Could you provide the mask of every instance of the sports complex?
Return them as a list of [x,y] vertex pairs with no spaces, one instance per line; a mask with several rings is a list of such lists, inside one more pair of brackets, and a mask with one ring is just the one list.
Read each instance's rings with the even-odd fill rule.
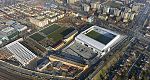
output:
[[86,46],[91,48],[91,50],[92,48],[94,52],[99,53],[103,53],[100,55],[103,55],[108,52],[109,52],[111,48],[112,48],[117,44],[122,41],[125,37],[125,36],[119,34],[109,30],[102,28],[98,26],[93,26],[89,28],[78,35],[75,39],[76,41]]
[[77,30],[76,30],[72,27],[67,27],[61,26],[57,24],[51,24],[53,25],[49,25],[43,29],[35,33],[28,37],[31,39],[42,46],[48,49],[52,49],[55,50],[59,49],[63,46],[66,44],[64,43],[66,43],[73,39],[74,37],[78,32]]

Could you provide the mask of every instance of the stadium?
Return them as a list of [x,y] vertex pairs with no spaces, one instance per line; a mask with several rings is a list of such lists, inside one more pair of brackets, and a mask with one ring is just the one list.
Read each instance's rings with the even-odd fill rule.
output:
[[108,52],[117,44],[122,41],[125,37],[126,36],[121,35],[109,30],[102,28],[98,26],[93,26],[89,28],[78,35],[75,39],[76,41],[86,46],[92,48],[90,49],[94,49],[92,50],[97,53],[101,53],[101,55],[103,55]]

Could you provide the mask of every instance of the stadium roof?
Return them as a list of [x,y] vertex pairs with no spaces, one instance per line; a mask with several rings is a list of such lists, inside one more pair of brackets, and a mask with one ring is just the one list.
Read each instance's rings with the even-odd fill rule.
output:
[[112,46],[121,40],[124,36],[122,36],[116,33],[106,29],[96,26],[93,26],[88,29],[79,34],[76,38],[77,42],[78,41],[84,42],[83,43],[91,46],[101,51],[102,51]]
[[7,45],[6,46],[6,47],[14,56],[22,65],[27,66],[25,65],[29,64],[29,62],[33,60],[33,59],[37,57],[37,56],[25,47],[17,41],[15,41]]

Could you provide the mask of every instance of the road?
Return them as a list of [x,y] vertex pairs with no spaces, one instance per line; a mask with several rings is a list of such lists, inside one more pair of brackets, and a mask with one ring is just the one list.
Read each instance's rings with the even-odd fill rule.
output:
[[144,23],[148,17],[148,16],[150,13],[150,4],[149,4],[145,5],[145,6],[140,12],[137,19],[136,18],[135,24],[129,25],[134,27],[130,30],[133,31],[134,36],[133,34],[133,36],[138,38],[139,39],[146,40],[144,41],[150,42],[150,40],[146,37],[144,37],[144,34],[140,33],[140,30],[144,27]]

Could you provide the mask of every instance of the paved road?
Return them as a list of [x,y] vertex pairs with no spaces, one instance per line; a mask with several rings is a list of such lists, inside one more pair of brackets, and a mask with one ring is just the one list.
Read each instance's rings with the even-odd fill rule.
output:
[[[143,37],[145,36],[141,33],[140,32],[140,31],[143,27],[145,20],[147,19],[150,12],[150,4],[147,5],[141,10],[137,19],[135,22],[135,24],[133,24],[133,26],[132,31],[135,33],[133,33],[135,38],[136,37],[139,39],[146,40],[144,41],[150,42],[150,41],[147,37]],[[132,25],[131,24],[131,26],[132,26]]]

